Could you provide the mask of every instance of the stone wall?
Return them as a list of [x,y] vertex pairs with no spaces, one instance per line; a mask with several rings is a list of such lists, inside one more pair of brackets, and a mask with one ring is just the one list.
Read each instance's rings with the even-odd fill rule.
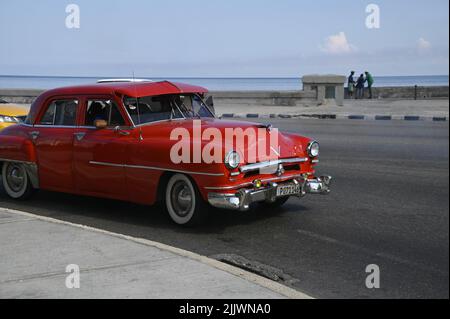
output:
[[[217,104],[224,105],[251,105],[274,106],[293,106],[305,104],[313,105],[318,103],[317,98],[317,93],[313,91],[302,91],[248,91],[210,92]],[[413,87],[389,87],[373,88],[373,92],[374,98],[387,99],[414,99],[416,93],[418,99],[449,99],[449,86],[440,86],[438,87],[417,87],[417,90]],[[17,103],[30,104],[43,90],[17,89],[0,89],[0,99],[13,103]]]
[[[372,89],[373,93],[373,98],[388,99],[436,99],[449,98],[449,86],[430,86],[428,87],[375,87]],[[345,93],[346,98],[348,98],[348,93],[346,88]],[[366,98],[368,95],[368,91],[366,88],[365,92]]]
[[0,99],[1,99],[10,103],[25,104],[31,104],[37,96],[43,92],[43,90],[23,89],[0,89]]
[[277,91],[221,91],[222,92],[217,91],[208,93],[213,96],[215,104],[222,105],[250,105],[273,106],[294,106],[304,104],[314,104],[317,100],[317,93],[313,91],[287,91],[283,92]]

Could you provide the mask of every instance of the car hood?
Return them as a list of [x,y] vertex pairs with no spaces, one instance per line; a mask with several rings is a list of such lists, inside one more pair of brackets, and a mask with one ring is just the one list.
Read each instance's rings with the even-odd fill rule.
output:
[[[254,162],[254,160],[248,161],[249,150],[253,150],[257,147],[257,143],[263,139],[267,141],[264,145],[266,145],[266,151],[265,155],[277,158],[305,157],[307,153],[306,149],[310,139],[299,135],[280,132],[274,128],[270,128],[265,124],[250,122],[213,119],[203,119],[199,120],[191,119],[186,120],[175,120],[145,125],[141,127],[143,136],[145,140],[160,138],[171,142],[167,145],[174,145],[179,140],[171,140],[170,137],[174,129],[181,128],[189,132],[191,144],[198,139],[198,131],[194,133],[194,120],[196,125],[201,124],[199,132],[203,135],[204,131],[214,128],[221,132],[221,140],[213,142],[207,138],[201,142],[203,146],[210,143],[219,143],[224,152],[229,151],[229,146],[226,135],[226,129],[240,129],[244,131],[249,128],[252,128],[259,132],[256,139],[252,142],[245,138],[242,144],[238,145],[237,149],[244,157],[244,162]],[[274,144],[270,141],[275,141],[272,134],[277,134],[277,143]],[[267,160],[257,156],[256,161]]]

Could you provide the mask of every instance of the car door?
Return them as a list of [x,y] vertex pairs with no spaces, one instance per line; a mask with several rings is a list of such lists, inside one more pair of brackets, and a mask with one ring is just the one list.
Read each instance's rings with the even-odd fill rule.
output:
[[[119,107],[120,102],[115,100],[113,96],[88,96],[83,100],[82,115],[79,120],[79,126],[74,134],[74,171],[75,181],[78,192],[89,195],[107,197],[119,199],[128,199],[128,195],[124,187],[126,181],[125,174],[125,165],[127,161],[127,150],[130,139],[134,138],[131,125]],[[104,120],[108,123],[106,128],[98,129],[95,126],[95,120]]]
[[73,192],[74,188],[72,168],[73,152],[73,142],[80,102],[77,97],[60,97],[51,99],[44,104],[44,110],[29,133],[32,139],[36,149],[39,168],[39,172],[40,188],[51,190],[69,192]]

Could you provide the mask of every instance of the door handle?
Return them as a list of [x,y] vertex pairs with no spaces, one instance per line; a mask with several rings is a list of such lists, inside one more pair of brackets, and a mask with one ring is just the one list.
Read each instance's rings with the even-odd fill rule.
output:
[[114,128],[114,132],[118,134],[123,136],[127,136],[130,135],[130,132],[123,130],[120,129],[120,126],[117,126]]
[[75,135],[75,136],[78,141],[81,141],[84,137],[86,134],[85,132],[78,132],[73,134]]
[[40,133],[39,131],[33,131],[29,133],[29,134],[32,139],[32,140],[36,140],[38,137]]

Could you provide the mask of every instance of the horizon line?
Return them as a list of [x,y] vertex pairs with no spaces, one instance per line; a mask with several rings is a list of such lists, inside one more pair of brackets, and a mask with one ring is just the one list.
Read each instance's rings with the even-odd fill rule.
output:
[[[301,79],[304,75],[302,76],[238,76],[152,76],[140,76],[136,77],[137,79],[142,78],[148,78],[163,79],[167,78],[184,79]],[[63,78],[124,78],[124,76],[108,76],[76,75],[41,75],[19,74],[0,74],[0,77],[30,77]],[[418,74],[414,75],[374,75],[374,77],[438,77],[449,77],[449,74]],[[323,73],[322,75],[328,75]]]

